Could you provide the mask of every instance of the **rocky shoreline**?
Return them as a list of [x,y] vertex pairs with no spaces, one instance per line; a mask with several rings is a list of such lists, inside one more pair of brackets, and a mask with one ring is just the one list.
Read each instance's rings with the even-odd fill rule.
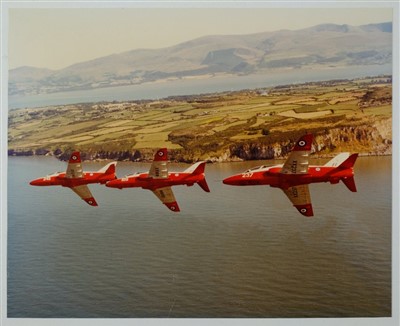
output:
[[[352,152],[358,152],[360,156],[388,156],[392,155],[391,127],[391,119],[387,119],[383,121],[378,121],[373,125],[369,126],[363,125],[355,127],[333,128],[329,130],[315,135],[312,152],[312,158],[327,158],[335,156],[339,152],[347,151]],[[192,163],[200,160],[204,160],[210,162],[231,162],[257,160],[268,160],[285,159],[290,152],[296,139],[286,139],[283,137],[280,141],[270,142],[267,136],[263,141],[233,144],[218,155],[208,155],[200,157],[195,155],[186,149],[175,149],[169,150],[169,160],[176,162]],[[88,161],[99,161],[108,160],[142,162],[149,162],[153,159],[154,149],[139,149],[128,151],[83,151],[81,154],[82,159]],[[7,152],[9,156],[54,156],[60,160],[64,161],[68,160],[71,151],[63,151],[59,149],[53,151],[41,149],[33,150],[16,151],[11,149]]]
[[15,110],[9,112],[8,156],[52,155],[61,160],[67,160],[71,152],[77,150],[81,152],[83,160],[107,160],[143,162],[151,161],[155,150],[166,146],[171,161],[191,163],[202,160],[212,162],[285,159],[299,137],[309,132],[314,135],[312,155],[316,157],[331,157],[340,152],[352,152],[364,156],[392,155],[392,89],[390,76],[367,78],[363,80],[341,80],[279,86],[273,88],[188,96],[154,101],[114,102],[104,102]]

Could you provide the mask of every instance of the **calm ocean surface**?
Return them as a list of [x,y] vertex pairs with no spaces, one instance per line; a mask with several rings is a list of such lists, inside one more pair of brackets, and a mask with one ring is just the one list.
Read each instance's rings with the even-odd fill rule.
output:
[[8,97],[8,105],[9,109],[39,107],[53,105],[64,105],[68,104],[119,100],[120,101],[148,99],[157,99],[171,96],[197,94],[260,88],[289,84],[337,79],[348,79],[385,74],[392,75],[392,64],[385,64],[383,65],[353,66],[340,68],[322,69],[300,69],[296,70],[280,71],[263,75],[258,75],[226,77],[217,77],[205,79],[186,79],[164,82],[157,82],[135,85],[76,91],[63,92],[47,94],[26,96],[21,96],[17,95]]
[[[280,190],[267,187],[234,187],[221,184],[223,178],[264,162],[209,164],[205,170],[211,193],[205,193],[196,185],[190,188],[183,186],[173,187],[182,212],[172,214],[151,192],[140,189],[110,189],[100,185],[89,185],[100,207],[89,207],[69,189],[58,187],[31,187],[29,181],[52,172],[65,170],[66,163],[44,157],[23,158],[9,157],[8,174],[8,317],[52,318],[188,317],[391,317],[391,157],[359,158],[355,166],[358,193],[350,193],[344,185],[316,184],[310,186],[315,216],[310,219],[300,215]],[[138,171],[147,171],[149,163],[118,163],[117,172],[119,177]],[[85,163],[84,170],[98,170],[104,163]],[[188,166],[183,164],[171,164],[170,170],[181,171]]]

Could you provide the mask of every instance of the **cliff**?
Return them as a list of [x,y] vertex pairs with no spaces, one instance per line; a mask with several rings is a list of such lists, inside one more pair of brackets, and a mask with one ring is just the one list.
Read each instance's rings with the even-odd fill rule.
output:
[[[359,126],[351,126],[338,128],[334,128],[324,131],[315,132],[313,142],[312,153],[317,156],[332,156],[337,153],[342,152],[357,152],[363,155],[392,155],[391,125],[392,118],[378,120],[371,125],[364,124]],[[259,142],[247,142],[240,144],[234,144],[229,149],[229,154],[230,158],[238,158],[242,160],[250,160],[279,159],[287,157],[298,137],[288,136],[286,139],[282,134],[282,141],[276,142],[270,142],[266,139]],[[300,136],[301,132],[297,134]]]
[[342,151],[356,152],[362,155],[390,155],[392,148],[392,89],[390,76],[351,81],[345,80],[277,86],[273,88],[171,98],[154,101],[142,101],[89,103],[31,109],[10,110],[8,135],[9,155],[54,155],[63,160],[68,159],[70,153],[75,150],[81,151],[83,159],[92,160],[146,161],[152,159],[154,151],[162,147],[167,147],[171,161],[188,162],[203,160],[217,162],[228,161],[273,159],[286,157],[297,139],[306,133],[312,133],[315,137],[313,151],[314,156],[332,156]]
[[[313,130],[314,138],[312,150],[312,155],[318,157],[328,157],[333,156],[340,152],[356,152],[366,156],[392,155],[392,118],[383,118],[367,125],[367,120],[356,126],[348,126],[323,130]],[[287,157],[299,137],[304,133],[303,129],[298,131],[274,134],[273,137],[266,136],[258,140],[231,144],[228,148],[221,149],[218,153],[207,153],[199,147],[193,150],[189,148],[169,150],[169,157],[171,161],[188,163],[200,160],[205,160],[211,162],[225,162],[243,160],[258,160],[283,159]],[[152,161],[155,149],[141,149],[129,151],[97,151],[89,150],[82,153],[82,160],[106,160],[129,161]],[[71,151],[53,151],[39,149],[19,152],[9,151],[9,155],[53,155],[64,161],[68,160]]]

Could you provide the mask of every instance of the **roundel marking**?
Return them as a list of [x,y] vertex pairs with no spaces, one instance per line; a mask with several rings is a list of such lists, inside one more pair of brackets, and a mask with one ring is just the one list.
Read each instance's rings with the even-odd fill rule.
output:
[[176,207],[175,206],[171,206],[171,210],[174,210],[172,211],[176,210]]
[[306,213],[308,211],[306,210],[308,209],[304,208],[300,210],[302,214],[303,213]]
[[88,201],[89,204],[93,204],[93,201],[91,200]]
[[316,171],[320,171],[321,170],[318,166],[316,169]]
[[158,152],[158,156],[160,156],[160,157],[164,156],[164,152],[160,151]]
[[299,146],[304,147],[306,145],[306,141],[302,140],[301,139],[298,143]]
[[74,160],[77,160],[77,156],[73,155],[75,156],[72,156],[73,161]]

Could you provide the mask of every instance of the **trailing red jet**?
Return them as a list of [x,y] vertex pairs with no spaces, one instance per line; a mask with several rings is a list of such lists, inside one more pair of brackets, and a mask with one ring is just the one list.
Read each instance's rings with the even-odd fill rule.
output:
[[148,173],[138,173],[119,179],[107,182],[106,186],[120,189],[124,188],[139,187],[150,190],[172,211],[176,212],[180,211],[179,207],[172,190],[171,187],[177,185],[184,185],[191,186],[197,183],[205,192],[210,192],[209,188],[206,181],[204,173],[206,162],[198,162],[182,172],[168,172],[167,164],[168,160],[167,149],[163,148],[158,150],[154,156],[153,162]]
[[87,203],[92,206],[99,206],[88,188],[87,184],[96,183],[104,184],[109,181],[116,179],[115,168],[117,162],[111,162],[98,171],[96,172],[84,172],[82,168],[81,158],[79,152],[73,152],[69,159],[66,172],[58,172],[48,176],[31,181],[30,184],[36,186],[57,186],[57,185],[70,188]]
[[293,149],[288,158],[284,164],[269,167],[265,166],[256,167],[248,170],[243,173],[229,177],[223,180],[223,184],[240,186],[253,185],[268,185],[282,189],[292,203],[303,216],[313,216],[313,211],[308,184],[322,182],[329,182],[336,185],[341,179],[350,191],[357,192],[354,177],[354,173],[353,166],[359,154],[341,153],[335,157],[323,166],[315,166],[309,165],[309,156],[311,149],[313,138],[312,134],[307,134],[299,139]]

